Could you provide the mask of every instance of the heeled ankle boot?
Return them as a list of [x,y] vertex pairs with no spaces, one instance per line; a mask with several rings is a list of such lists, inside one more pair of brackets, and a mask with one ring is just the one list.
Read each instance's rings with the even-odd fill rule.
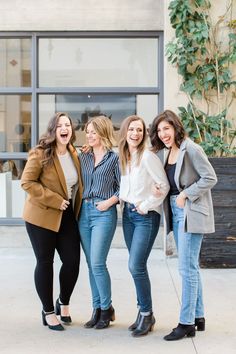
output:
[[96,329],[103,329],[108,327],[110,323],[110,321],[114,321],[115,319],[115,311],[113,307],[114,306],[110,306],[110,308],[106,310],[101,310],[101,312],[99,320],[94,327]]
[[130,331],[134,331],[137,327],[140,319],[141,313],[140,315],[140,311],[139,309],[137,316],[137,317],[134,323],[129,326],[128,329]]
[[62,316],[61,313],[61,306],[62,306],[64,305],[60,303],[59,298],[56,301],[55,307],[55,311],[56,315],[60,315],[60,317],[61,321],[65,323],[66,324],[71,324],[72,321],[71,316]]
[[143,315],[140,313],[139,321],[137,326],[135,330],[133,330],[132,335],[134,337],[138,337],[143,336],[148,334],[148,332],[152,331],[154,327],[155,322],[156,322],[152,312],[150,315]]
[[57,331],[61,331],[65,329],[64,328],[61,324],[56,325],[52,325],[48,324],[47,319],[46,321],[46,316],[52,314],[56,313],[54,311],[50,312],[46,312],[42,311],[42,321],[44,326],[48,326],[49,329]]
[[92,328],[96,325],[100,318],[101,313],[101,309],[99,308],[95,309],[94,309],[90,320],[84,324],[84,327],[87,328]]
[[200,331],[205,331],[205,318],[203,317],[199,318],[195,318],[195,327],[197,327],[197,330]]
[[164,339],[168,341],[172,341],[181,339],[185,337],[185,336],[190,337],[194,337],[195,335],[195,325],[184,325],[179,323],[177,327],[173,329],[171,333],[170,334],[165,336]]

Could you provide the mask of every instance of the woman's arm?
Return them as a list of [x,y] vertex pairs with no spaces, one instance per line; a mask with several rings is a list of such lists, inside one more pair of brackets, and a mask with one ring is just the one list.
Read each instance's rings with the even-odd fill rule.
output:
[[[141,212],[146,213],[150,210],[152,210],[161,205],[169,191],[169,183],[164,169],[162,163],[157,155],[152,152],[148,151],[144,154],[143,162],[145,167],[148,173],[151,177],[153,181],[158,187],[159,191],[158,195],[154,195],[152,192],[152,185],[148,186],[150,190],[150,196],[138,206]],[[142,182],[145,183],[145,181]]]
[[40,176],[43,172],[43,168],[41,162],[41,157],[38,153],[33,150],[29,153],[29,157],[24,169],[21,179],[21,185],[24,190],[38,203],[45,207],[49,207],[57,209],[61,208],[64,201],[63,197],[57,193],[52,191],[42,184],[40,180]]
[[197,199],[207,191],[214,187],[217,182],[217,177],[214,170],[202,148],[196,144],[191,144],[191,148],[187,148],[187,153],[195,170],[199,176],[199,179],[181,192],[183,197],[185,197],[192,201],[194,201]]

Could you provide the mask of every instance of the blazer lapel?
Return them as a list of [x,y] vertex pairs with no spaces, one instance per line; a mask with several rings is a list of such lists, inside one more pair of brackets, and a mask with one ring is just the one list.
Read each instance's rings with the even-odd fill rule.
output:
[[71,146],[69,148],[70,154],[72,158],[74,164],[76,168],[78,175],[79,177],[80,175],[80,165],[78,155],[76,151],[75,152]]
[[54,158],[54,163],[59,179],[66,196],[68,197],[67,186],[66,187],[66,182],[62,168],[59,160],[57,156],[57,154]]
[[179,190],[181,190],[179,183],[180,175],[183,162],[184,157],[186,150],[186,138],[182,143],[180,147],[180,150],[176,165],[175,175],[174,177],[176,185]]

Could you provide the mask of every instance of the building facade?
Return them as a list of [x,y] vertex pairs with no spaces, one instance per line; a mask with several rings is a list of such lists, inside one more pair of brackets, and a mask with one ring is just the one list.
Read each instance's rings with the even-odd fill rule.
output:
[[[169,21],[168,6],[171,0],[66,0],[43,1],[38,2],[30,0],[12,0],[10,1],[0,1],[0,225],[9,225],[22,223],[21,218],[25,195],[20,186],[20,179],[27,157],[28,150],[37,144],[38,138],[44,131],[51,116],[57,111],[64,111],[70,114],[75,124],[78,148],[85,140],[84,125],[89,117],[102,113],[110,117],[118,134],[121,121],[129,114],[139,114],[149,125],[158,112],[168,107],[176,111],[178,106],[186,105],[187,99],[179,89],[181,82],[176,70],[166,59],[164,53],[165,44],[175,36]],[[224,12],[227,0],[216,4],[212,2],[212,11],[216,19]]]

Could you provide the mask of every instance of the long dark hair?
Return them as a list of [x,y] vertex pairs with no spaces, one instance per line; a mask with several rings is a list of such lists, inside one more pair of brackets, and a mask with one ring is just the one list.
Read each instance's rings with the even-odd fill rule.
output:
[[43,151],[44,159],[42,160],[42,164],[45,165],[51,165],[53,160],[54,155],[55,157],[56,143],[56,131],[59,119],[63,116],[67,117],[69,119],[72,129],[72,135],[70,141],[67,145],[71,144],[74,148],[73,144],[76,139],[75,132],[73,125],[72,119],[66,113],[62,112],[57,112],[50,120],[48,124],[46,132],[40,137],[39,142],[35,149],[42,149]]
[[158,128],[159,124],[163,121],[167,122],[174,127],[175,135],[175,143],[178,148],[186,137],[186,133],[184,129],[183,125],[180,119],[173,111],[169,110],[166,110],[160,114],[156,117],[154,119],[150,127],[149,131],[149,135],[153,151],[158,151],[164,148],[165,148],[165,144],[162,142],[158,136]]

